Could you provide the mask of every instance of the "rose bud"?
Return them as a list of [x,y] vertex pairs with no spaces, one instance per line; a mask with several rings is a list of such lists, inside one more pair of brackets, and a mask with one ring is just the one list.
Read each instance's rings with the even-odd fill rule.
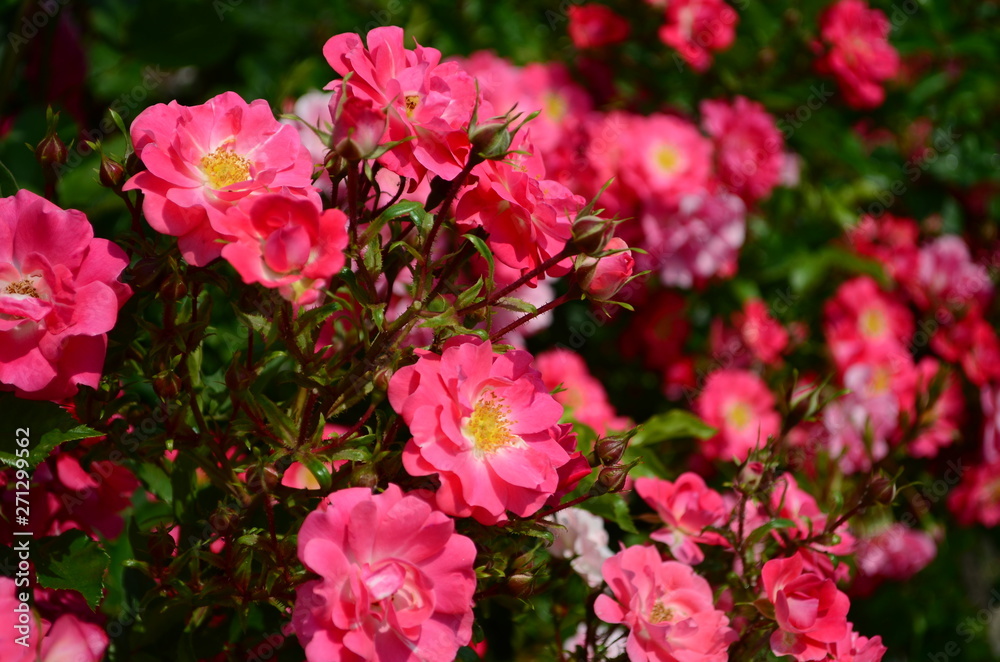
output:
[[[384,112],[374,106],[371,100],[350,96],[339,105],[339,111],[334,122],[331,144],[333,151],[348,161],[358,161],[369,157],[378,147],[387,129],[387,118]],[[338,110],[335,106],[334,113]]]
[[578,261],[576,275],[581,289],[592,299],[596,301],[607,301],[617,293],[626,283],[632,275],[634,265],[634,261],[626,243],[618,238],[611,238],[606,245],[606,250],[616,250],[621,251],[601,258],[585,257]]
[[605,250],[605,245],[609,239],[612,226],[609,221],[593,216],[585,216],[576,220],[572,226],[572,242],[579,251],[587,255],[596,255]]

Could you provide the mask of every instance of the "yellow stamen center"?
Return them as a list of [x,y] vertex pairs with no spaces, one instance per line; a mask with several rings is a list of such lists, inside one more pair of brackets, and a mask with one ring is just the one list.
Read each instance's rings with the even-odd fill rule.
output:
[[420,100],[420,96],[413,94],[405,96],[405,104],[407,117],[412,119],[414,113],[419,104]]
[[662,605],[661,603],[657,602],[654,606],[649,619],[650,623],[657,624],[666,621],[672,621],[674,615],[672,610]]
[[515,443],[516,437],[511,433],[509,428],[512,423],[508,417],[510,408],[502,404],[504,400],[491,393],[480,399],[464,426],[464,432],[473,442],[476,451],[480,453],[491,454],[502,448]]
[[677,151],[668,145],[661,145],[656,149],[655,158],[657,164],[661,170],[667,173],[673,172],[678,166],[680,160]]
[[568,108],[565,99],[557,94],[550,93],[545,96],[544,106],[545,110],[545,116],[552,121],[557,122],[563,119],[567,113]]
[[250,179],[250,161],[228,149],[226,145],[221,145],[213,153],[203,156],[199,165],[208,178],[208,182],[213,189],[220,189]]
[[731,407],[728,413],[728,420],[731,425],[736,428],[741,429],[747,426],[751,421],[753,414],[751,409],[747,403],[739,402]]
[[877,337],[882,335],[888,326],[887,321],[882,311],[875,308],[871,308],[864,311],[859,318],[859,325],[862,333],[868,337]]
[[34,287],[29,279],[26,278],[21,280],[14,282],[8,284],[4,291],[5,294],[25,295],[34,298],[40,298],[40,295]]

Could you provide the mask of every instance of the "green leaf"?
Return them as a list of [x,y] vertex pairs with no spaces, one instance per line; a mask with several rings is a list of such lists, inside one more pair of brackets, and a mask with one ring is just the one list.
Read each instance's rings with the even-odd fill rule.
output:
[[[26,460],[28,467],[18,467],[32,469],[45,460],[51,452],[61,444],[66,442],[101,436],[100,432],[79,423],[64,409],[52,402],[24,400],[9,393],[0,395],[0,411],[9,412],[3,422],[0,456],[0,462],[14,466]],[[16,440],[28,439],[30,451],[27,456],[17,457],[15,448]]]
[[782,518],[777,518],[767,522],[750,533],[745,540],[745,545],[749,547],[757,543],[766,535],[772,531],[780,529],[792,528],[796,528],[796,523],[790,519]]
[[672,439],[689,438],[707,439],[713,436],[717,431],[692,413],[681,409],[675,409],[652,417],[644,424],[639,426],[639,430],[632,441],[632,446],[637,447],[648,444],[653,444]]
[[73,530],[54,538],[44,538],[39,541],[37,552],[34,556],[37,580],[40,585],[47,588],[76,590],[83,595],[91,609],[95,609],[102,599],[104,586],[103,578],[110,564],[110,557],[98,544],[81,531]]
[[478,280],[470,287],[458,295],[455,302],[455,307],[458,309],[462,309],[472,304],[478,297],[484,285],[484,280],[481,275]]
[[12,173],[2,161],[0,161],[0,197],[7,197],[15,195],[19,189],[16,181]]
[[494,281],[495,265],[492,253],[484,241],[479,237],[471,233],[462,235],[467,240],[472,243],[477,251],[486,261],[488,265],[488,282],[491,288]]
[[391,206],[381,213],[378,218],[373,221],[373,226],[378,227],[391,220],[406,216],[419,227],[423,227],[426,221],[430,216],[424,209],[422,204],[417,202],[404,200]]
[[623,530],[629,533],[638,533],[632,520],[627,504],[620,494],[611,493],[586,500],[580,504],[583,509],[615,523]]

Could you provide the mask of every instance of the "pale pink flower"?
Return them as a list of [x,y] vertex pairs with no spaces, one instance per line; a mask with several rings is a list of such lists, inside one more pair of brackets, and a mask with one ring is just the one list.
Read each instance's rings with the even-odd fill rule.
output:
[[849,601],[846,595],[838,589],[833,580],[807,571],[801,553],[797,553],[793,558],[769,560],[763,567],[762,576],[767,599],[774,605],[775,617],[779,627],[771,636],[771,649],[777,656],[790,655],[800,662],[826,660],[829,645],[841,641],[849,632],[847,621]]
[[[380,157],[379,161],[398,175],[421,180],[428,171],[449,180],[457,176],[466,163],[471,147],[467,130],[476,101],[475,81],[455,62],[441,63],[441,51],[416,45],[413,50],[405,48],[403,28],[389,26],[375,28],[366,34],[367,49],[358,34],[346,33],[333,36],[324,46],[323,53],[331,67],[342,76],[350,76],[349,81],[333,81],[326,87],[337,94],[345,87],[347,96],[370,100],[376,108],[385,110],[389,120],[387,140],[393,141],[416,137],[399,145]],[[480,106],[480,117],[488,117],[491,112],[489,108]]]
[[712,62],[712,51],[721,51],[727,49],[732,43],[735,37],[735,30],[739,17],[735,10],[722,0],[669,0],[666,4],[666,23],[659,29],[659,36],[662,42],[677,50],[685,61],[698,72],[706,71]]
[[441,355],[417,349],[418,361],[395,372],[389,384],[389,401],[407,424],[413,436],[403,450],[403,465],[412,476],[437,475],[442,485],[435,496],[440,509],[459,517],[473,517],[485,525],[505,521],[507,510],[524,517],[537,511],[560,488],[560,468],[573,463],[575,438],[558,425],[564,408],[548,393],[537,370],[531,366],[532,356],[521,349],[497,355],[490,343],[467,335],[448,340]]
[[886,95],[881,83],[896,75],[900,67],[900,59],[897,51],[888,41],[891,25],[883,11],[870,8],[866,0],[839,0],[825,9],[820,19],[820,35],[829,48],[817,63],[817,68],[823,73],[833,74],[849,105],[860,109],[873,108],[882,104]]
[[763,448],[767,443],[769,437],[778,434],[781,424],[779,415],[775,410],[775,400],[773,395],[760,377],[753,373],[741,370],[719,370],[710,375],[694,405],[697,412],[707,423],[718,430],[717,434],[703,443],[702,452],[710,459],[732,460],[743,461],[754,448]]
[[176,237],[184,259],[196,266],[204,266],[221,255],[223,241],[232,239],[223,230],[225,215],[234,207],[242,207],[259,194],[284,187],[300,193],[310,189],[313,170],[313,160],[294,127],[279,123],[265,100],[256,100],[248,104],[235,92],[226,92],[199,106],[185,107],[174,102],[151,106],[137,116],[130,130],[136,153],[147,169],[131,178],[124,186],[125,190],[140,189],[143,193],[143,212],[150,225],[158,232]]
[[292,621],[309,662],[324,662],[337,659],[380,662],[451,662],[460,648],[471,640],[476,575],[472,565],[477,551],[471,539],[455,533],[455,522],[429,504],[431,494],[423,491],[404,494],[399,487],[391,484],[379,495],[366,488],[351,488],[334,492],[306,517],[298,536],[298,555],[307,568],[321,577],[299,586]]
[[553,391],[558,388],[563,389],[552,396],[565,408],[570,417],[592,428],[601,437],[611,431],[620,431],[630,427],[630,422],[627,418],[619,417],[608,399],[607,393],[600,381],[591,375],[583,358],[571,350],[563,348],[554,348],[538,354],[535,362],[546,389]]
[[983,266],[972,261],[967,245],[961,237],[954,235],[944,235],[921,247],[918,256],[915,278],[902,281],[914,302],[923,310],[934,312],[942,308],[948,311],[962,311],[971,306],[984,308],[992,297],[993,285],[988,272]]
[[332,93],[313,90],[295,100],[290,112],[301,120],[289,119],[281,119],[282,123],[291,125],[296,128],[303,146],[307,149],[315,166],[323,166],[330,148],[323,140],[314,128],[327,133],[331,132],[333,122],[330,105],[333,98]]
[[581,508],[571,507],[552,515],[552,520],[561,527],[552,528],[555,539],[549,551],[555,556],[570,559],[573,569],[593,588],[599,587],[603,581],[601,571],[603,563],[613,555],[609,547],[609,537],[602,518]]
[[722,184],[730,191],[738,195],[748,204],[767,197],[780,180],[785,160],[784,141],[774,119],[762,105],[739,95],[730,103],[720,100],[706,100],[701,103],[702,125],[707,133],[712,136],[715,144],[716,175]]
[[875,534],[859,538],[855,550],[858,574],[852,586],[852,595],[867,595],[884,580],[905,581],[927,566],[936,556],[937,546],[932,536],[924,531],[913,529],[903,524],[896,522]]
[[735,274],[738,255],[746,235],[746,206],[736,195],[724,194],[712,195],[702,191],[683,195],[675,207],[650,206],[640,219],[645,241],[641,246],[650,253],[640,261],[640,268],[659,271],[661,281],[664,285],[685,288],[700,286],[715,276],[727,278]]
[[239,273],[245,283],[260,283],[266,287],[278,289],[282,296],[299,307],[317,303],[329,280],[342,269],[345,263],[344,253],[348,240],[346,215],[338,209],[323,210],[318,195],[292,196],[280,192],[257,195],[247,210],[231,209],[220,226],[237,239],[223,247],[222,255]]
[[75,394],[80,384],[96,388],[102,373],[107,344],[107,334],[115,325],[119,310],[131,294],[130,288],[117,280],[129,263],[126,254],[109,240],[94,238],[93,229],[83,212],[62,209],[28,190],[20,190],[14,196],[0,199],[0,390],[13,391],[22,398],[60,401]]
[[635,490],[656,512],[666,526],[651,534],[651,538],[667,545],[675,559],[688,565],[695,565],[704,561],[704,554],[698,544],[720,545],[725,544],[725,538],[717,532],[707,531],[706,527],[718,527],[724,523],[728,512],[721,495],[708,487],[699,475],[687,471],[674,482],[653,478],[638,478],[635,482]]
[[738,638],[725,613],[715,608],[711,586],[689,566],[675,561],[663,561],[655,548],[648,546],[634,546],[625,549],[606,561],[602,572],[614,597],[602,593],[594,605],[595,614],[605,622],[626,625],[629,629],[626,651],[630,660],[654,662],[671,662],[675,660],[690,662],[726,662],[728,647]]

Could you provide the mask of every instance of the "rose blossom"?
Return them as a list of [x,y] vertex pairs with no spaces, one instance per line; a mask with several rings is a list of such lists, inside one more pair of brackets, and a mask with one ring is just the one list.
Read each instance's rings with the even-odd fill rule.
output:
[[652,539],[667,544],[673,556],[679,561],[688,565],[695,565],[704,560],[704,554],[696,543],[716,545],[724,544],[725,540],[720,534],[704,530],[710,526],[719,526],[724,523],[727,513],[722,497],[715,491],[707,487],[703,479],[697,474],[689,472],[683,474],[674,482],[653,478],[638,478],[635,482],[635,490],[658,514],[666,526],[650,535]]
[[529,353],[518,349],[497,355],[490,342],[462,335],[446,342],[441,355],[417,349],[418,361],[395,372],[389,384],[389,402],[409,426],[412,437],[403,450],[403,466],[413,476],[437,474],[442,484],[436,495],[438,506],[453,516],[475,518],[483,524],[505,521],[507,509],[523,517],[536,512],[560,487],[560,468],[575,464],[575,437],[558,425],[564,408],[548,393]]
[[[63,613],[52,621],[41,619],[33,609],[28,612],[15,611],[21,603],[18,594],[29,590],[15,586],[14,579],[0,576],[0,658],[5,662],[64,662],[68,660],[75,662],[100,662],[109,643],[109,637],[100,626],[83,620],[71,613]],[[23,634],[29,645],[25,647],[16,642]],[[26,614],[27,622],[19,620],[19,614]],[[17,631],[16,626],[26,626],[26,631]]]
[[886,647],[882,645],[882,641],[880,636],[870,638],[861,636],[853,630],[853,625],[848,623],[848,632],[844,638],[830,645],[829,655],[838,662],[880,662],[887,651]]
[[955,475],[962,480],[948,496],[947,503],[949,509],[959,523],[965,526],[971,526],[977,522],[986,527],[994,527],[1000,524],[1000,462],[979,464],[971,467],[952,461],[948,463],[947,476]]
[[298,536],[298,555],[307,568],[321,576],[298,587],[292,622],[310,662],[347,659],[380,662],[451,662],[459,647],[471,641],[472,597],[477,583],[473,563],[477,551],[471,539],[455,533],[455,522],[429,505],[430,493],[423,491],[404,494],[398,486],[390,484],[382,494],[373,494],[368,488],[351,488],[334,492],[306,517]]
[[914,324],[912,314],[904,305],[881,290],[873,279],[867,276],[860,276],[842,284],[832,299],[827,302],[824,308],[824,330],[837,366],[842,370],[857,362],[895,352],[906,345],[913,332]]
[[[385,109],[388,116],[388,141],[397,141],[412,137],[417,139],[402,143],[379,158],[380,162],[395,173],[413,179],[422,179],[427,172],[451,180],[459,174],[466,163],[470,148],[467,128],[476,102],[475,81],[454,62],[441,63],[441,51],[417,45],[413,50],[405,48],[403,28],[388,26],[375,28],[366,34],[367,49],[358,34],[346,33],[333,36],[324,46],[323,53],[330,66],[341,76],[351,75],[347,81],[333,81],[325,88],[335,91],[335,98],[344,90],[348,98],[357,97],[371,101],[375,109]],[[489,117],[493,111],[487,107],[479,107],[480,117]]]
[[107,345],[107,334],[115,325],[118,312],[131,294],[130,288],[117,280],[129,261],[124,252],[110,241],[94,238],[93,229],[84,214],[75,210],[63,210],[28,190],[20,190],[14,196],[0,199],[0,390],[14,390],[19,397],[38,400],[61,400],[76,394],[78,385],[96,387],[101,376]]
[[846,595],[838,590],[834,581],[806,570],[802,553],[797,553],[792,558],[770,560],[763,566],[762,577],[767,599],[774,605],[775,617],[779,627],[771,636],[772,651],[777,655],[790,655],[801,662],[827,659],[828,646],[844,638],[849,632],[846,619],[849,607],[849,601]]
[[932,536],[924,531],[913,529],[901,523],[896,522],[875,534],[860,538],[855,549],[858,574],[851,588],[852,595],[868,595],[885,579],[896,581],[905,581],[927,566],[936,556],[937,546]]
[[618,140],[628,156],[619,163],[623,182],[641,197],[652,200],[696,191],[705,187],[710,179],[712,145],[691,122],[681,118],[662,114],[649,116],[629,116]]
[[885,97],[881,83],[897,74],[901,65],[898,53],[890,44],[888,38],[891,26],[883,11],[870,8],[865,0],[840,0],[826,9],[820,19],[820,30],[822,38],[830,47],[817,63],[817,67],[820,71],[834,76],[849,105],[859,109],[873,108],[881,105]]
[[768,196],[779,181],[785,159],[783,138],[774,119],[762,105],[739,95],[730,103],[720,100],[706,100],[701,103],[702,124],[706,132],[714,138],[716,173],[722,184],[749,204]]
[[655,548],[648,546],[633,546],[620,552],[605,562],[602,571],[614,597],[603,594],[598,597],[594,607],[596,616],[607,623],[623,623],[630,629],[626,649],[630,660],[656,662],[680,660],[695,662],[726,662],[728,646],[737,639],[724,612],[714,608],[711,585],[688,566],[675,561],[662,561]]
[[711,51],[719,51],[727,49],[732,43],[735,37],[735,28],[739,18],[734,9],[721,0],[670,0],[666,5],[666,24],[659,29],[659,36],[662,42],[677,50],[686,62],[698,72],[703,72],[710,66],[712,59]]
[[281,193],[267,193],[256,197],[246,212],[232,208],[221,225],[237,239],[223,247],[222,256],[239,272],[245,283],[260,283],[266,287],[278,289],[283,297],[298,306],[316,303],[329,279],[343,268],[345,259],[343,251],[348,241],[346,215],[338,209],[323,210],[318,195],[292,196]]
[[222,228],[226,214],[234,206],[241,207],[256,195],[283,187],[302,192],[310,188],[313,168],[312,159],[293,126],[278,123],[266,101],[256,100],[248,104],[234,92],[226,92],[201,105],[189,107],[174,102],[151,106],[138,115],[130,129],[135,151],[147,169],[130,178],[123,190],[139,189],[144,193],[143,212],[150,225],[158,232],[176,237],[184,259],[194,266],[204,266],[221,254],[223,239],[231,239]]
[[595,48],[613,44],[623,41],[629,34],[629,25],[627,21],[608,7],[597,4],[570,6],[568,14],[569,21],[568,32],[576,48]]
[[702,451],[708,459],[735,460],[745,460],[752,449],[765,447],[769,437],[778,434],[781,424],[779,415],[775,410],[775,399],[765,383],[756,374],[741,370],[719,370],[709,376],[701,393],[695,403],[696,412],[710,425],[718,429],[718,433],[703,443]]
[[767,364],[773,364],[779,361],[789,342],[789,335],[779,322],[772,317],[765,303],[759,299],[749,299],[744,304],[742,312],[734,316],[734,322],[739,330],[742,341],[755,357]]
[[620,431],[630,427],[631,422],[626,418],[618,417],[608,398],[607,393],[602,383],[591,375],[583,358],[571,350],[562,348],[554,348],[538,354],[535,362],[545,386],[550,391],[560,388],[553,396],[565,409],[572,418],[592,428],[598,435],[603,436],[611,430]]

